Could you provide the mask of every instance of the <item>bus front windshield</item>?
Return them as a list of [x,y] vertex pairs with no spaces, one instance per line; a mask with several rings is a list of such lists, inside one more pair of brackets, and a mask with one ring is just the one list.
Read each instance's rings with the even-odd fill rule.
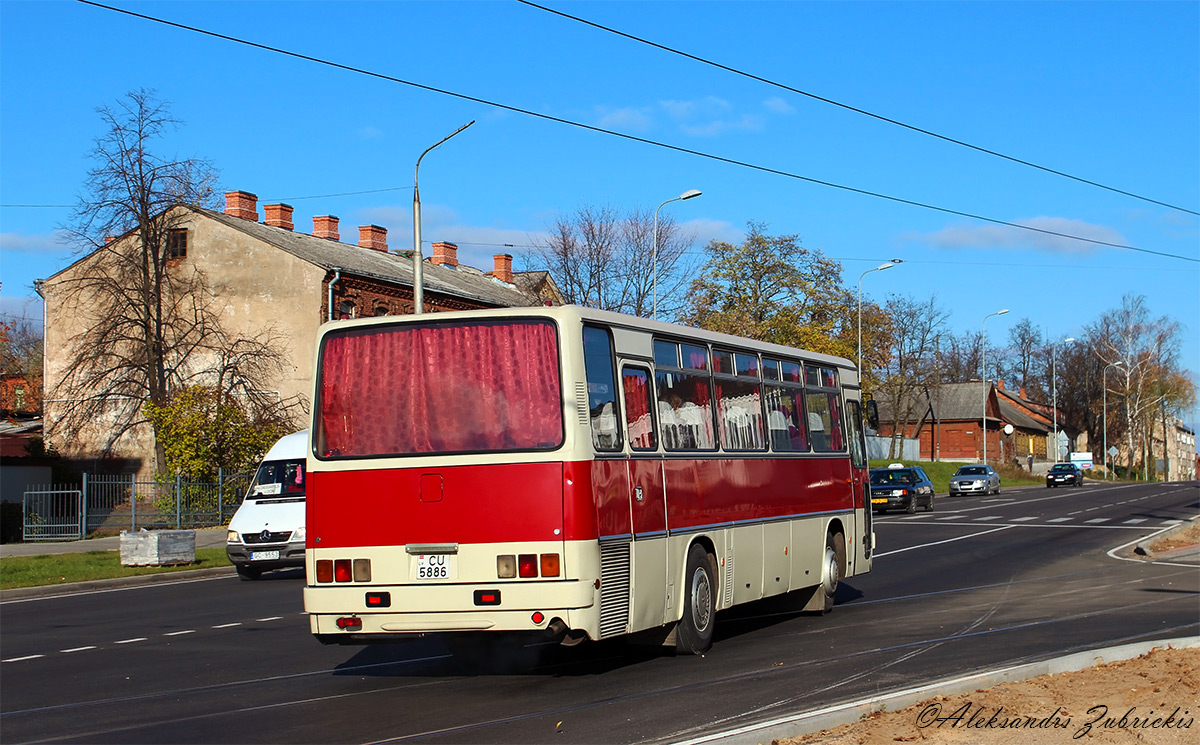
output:
[[542,318],[483,322],[376,325],[330,333],[324,338],[318,372],[318,401],[316,409],[317,455],[322,458],[365,457],[555,449],[563,443],[564,433],[556,326]]

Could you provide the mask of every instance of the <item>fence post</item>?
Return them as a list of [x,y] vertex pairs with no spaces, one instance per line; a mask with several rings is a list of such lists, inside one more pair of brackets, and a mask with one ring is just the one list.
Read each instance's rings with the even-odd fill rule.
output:
[[81,515],[81,538],[87,538],[88,521],[87,517],[88,513],[89,493],[88,475],[86,472],[82,474]]
[[177,473],[175,484],[176,508],[176,530],[181,529],[181,510],[182,506],[181,495],[181,476]]
[[129,482],[129,491],[131,503],[131,531],[136,531],[136,512],[137,490],[136,474],[131,474]]
[[224,478],[223,467],[218,466],[218,504],[217,525],[220,525],[224,523],[224,511],[223,494]]

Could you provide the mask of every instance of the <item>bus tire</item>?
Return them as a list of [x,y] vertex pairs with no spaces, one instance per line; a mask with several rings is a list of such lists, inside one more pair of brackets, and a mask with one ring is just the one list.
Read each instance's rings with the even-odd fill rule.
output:
[[843,568],[845,560],[845,538],[841,532],[829,532],[826,538],[825,553],[822,568],[822,582],[818,590],[824,598],[822,613],[828,613],[833,609],[835,596],[839,582],[843,574]]
[[688,552],[685,576],[683,615],[676,628],[676,652],[684,654],[699,654],[708,650],[712,645],[716,607],[716,590],[714,564],[710,555],[701,544],[693,544]]

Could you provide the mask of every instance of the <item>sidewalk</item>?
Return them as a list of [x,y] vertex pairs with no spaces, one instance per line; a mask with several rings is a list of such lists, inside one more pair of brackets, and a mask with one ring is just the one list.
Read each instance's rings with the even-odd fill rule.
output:
[[[82,553],[92,551],[119,550],[120,546],[120,535],[73,541],[40,541],[12,544],[0,544],[0,558],[75,553]],[[226,543],[227,527],[222,527],[196,529],[196,549],[224,547]]]

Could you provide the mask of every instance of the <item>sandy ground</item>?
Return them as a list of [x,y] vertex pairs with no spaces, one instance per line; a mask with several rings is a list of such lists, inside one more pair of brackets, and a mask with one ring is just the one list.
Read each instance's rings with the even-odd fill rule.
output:
[[[1142,743],[1168,745],[1198,745],[1200,735],[1200,648],[1156,650],[1138,658],[1107,664],[1076,672],[1047,675],[948,697],[937,697],[903,710],[879,712],[859,722],[800,737],[773,741],[777,745],[887,745],[898,742],[927,743],[931,745],[1035,745],[1055,743]],[[1155,543],[1151,549],[1160,552],[1200,542],[1200,522]]]
[[949,697],[937,697],[907,709],[876,714],[860,722],[809,735],[773,741],[778,745],[889,745],[896,742],[928,743],[934,745],[1013,745],[1049,743],[1142,743],[1168,745],[1196,745],[1200,738],[1200,648],[1157,650],[1141,657],[1074,672],[1048,675]]

